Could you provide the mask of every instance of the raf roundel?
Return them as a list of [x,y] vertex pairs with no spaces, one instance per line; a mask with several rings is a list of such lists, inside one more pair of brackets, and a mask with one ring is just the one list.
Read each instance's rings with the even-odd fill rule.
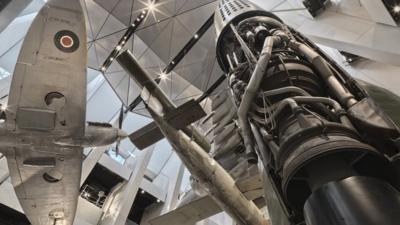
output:
[[71,53],[76,51],[79,47],[79,39],[77,35],[74,32],[66,30],[62,30],[62,31],[57,32],[54,38],[54,42],[57,48],[63,52],[67,53]]

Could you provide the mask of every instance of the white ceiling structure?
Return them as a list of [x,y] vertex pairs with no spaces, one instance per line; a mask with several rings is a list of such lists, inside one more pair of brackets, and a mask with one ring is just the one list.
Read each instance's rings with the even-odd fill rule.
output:
[[[371,1],[347,0],[332,0],[330,5],[326,11],[314,19],[304,8],[301,1],[291,0],[250,0],[265,9],[274,12],[283,19],[286,23],[302,32],[319,43],[366,57],[380,62],[400,66],[400,45],[396,44],[400,38],[400,28],[377,23],[379,15],[372,15],[365,5]],[[135,35],[133,41],[128,47],[152,76],[157,77],[163,69],[195,34],[212,14],[218,1],[214,0],[161,0],[154,12],[138,30]],[[198,96],[212,84],[222,73],[215,59],[215,33],[212,26],[167,78],[161,82],[161,87],[178,105],[189,98]],[[93,61],[94,57],[90,57],[92,61],[90,67],[95,67],[103,62],[122,36],[129,25],[146,6],[147,0],[94,0],[94,2],[86,0],[87,9],[92,31],[89,35],[93,40],[90,50],[91,54],[96,54],[98,61]],[[115,62],[105,75],[124,103],[128,105],[138,96],[137,88],[134,83],[120,67]],[[135,112],[142,113],[143,107],[138,107]]]
[[[368,48],[367,56],[381,55],[386,53],[386,57],[392,59],[400,55],[400,45],[393,45],[392,41],[400,39],[400,29],[377,24],[371,20],[366,9],[360,6],[359,0],[334,0],[330,8],[314,20],[303,8],[302,4],[295,0],[251,0],[265,9],[274,12],[290,25],[313,38],[317,39],[324,44],[342,47],[348,50],[350,44],[355,53],[359,53],[360,49]],[[154,78],[159,76],[165,65],[169,63],[213,13],[218,0],[160,0],[156,8],[139,28],[125,48],[131,50],[141,64]],[[107,79],[98,78],[99,68],[115,47],[129,26],[146,7],[149,0],[82,0],[87,17],[88,43],[89,56],[88,61],[89,100],[106,81],[112,87],[118,98],[123,104],[128,105],[139,96],[139,90],[135,83],[115,61],[103,76]],[[181,104],[187,100],[201,95],[222,73],[215,59],[215,33],[212,26],[193,48],[168,76],[159,84],[162,88],[177,105]],[[37,11],[43,4],[43,0],[35,0],[5,31],[0,34],[0,43],[7,43],[0,46],[0,67],[5,70],[0,70],[0,78],[12,74],[16,59],[25,33]],[[7,84],[11,78],[6,78],[7,82],[0,82],[0,96],[4,96],[8,92]],[[133,111],[140,114],[147,115],[142,104]],[[390,31],[391,36],[383,37],[381,30]],[[384,46],[388,41],[393,47]],[[355,43],[360,44],[354,48]],[[368,47],[373,44],[378,46]]]
[[[212,13],[217,2],[213,0],[170,0],[161,1],[137,31],[133,39],[124,47],[132,51],[143,67],[155,78],[160,75],[163,69],[176,55],[194,35]],[[88,36],[90,40],[89,51],[89,67],[97,69],[106,59],[130,25],[147,5],[137,0],[86,0],[86,6],[90,30]],[[175,103],[179,105],[191,98],[200,96],[222,73],[216,61],[215,54],[214,40],[215,34],[214,29],[209,29],[208,31],[178,65],[173,72],[167,75],[167,79],[161,81],[160,86]],[[113,63],[110,68],[106,71],[105,76],[124,104],[129,105],[139,94],[137,86],[117,63]],[[139,106],[134,112],[142,113],[143,106]]]

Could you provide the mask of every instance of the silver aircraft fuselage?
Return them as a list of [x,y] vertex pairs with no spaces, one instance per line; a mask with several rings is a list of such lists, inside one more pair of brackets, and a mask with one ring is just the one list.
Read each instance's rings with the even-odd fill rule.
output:
[[31,26],[24,40],[17,62],[11,85],[7,107],[0,117],[5,120],[0,129],[0,152],[6,156],[10,175],[15,191],[23,210],[32,225],[52,225],[57,224],[72,225],[75,217],[79,193],[84,147],[91,147],[108,145],[127,136],[124,132],[108,124],[92,123],[86,126],[87,47],[86,24],[80,0],[49,0],[38,13]]

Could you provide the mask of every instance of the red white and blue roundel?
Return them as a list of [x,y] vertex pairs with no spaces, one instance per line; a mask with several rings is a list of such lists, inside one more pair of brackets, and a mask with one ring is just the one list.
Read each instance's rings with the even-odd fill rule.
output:
[[79,47],[80,44],[78,36],[73,32],[68,30],[64,30],[57,32],[54,38],[54,42],[57,48],[63,52],[67,53],[71,53],[76,51]]

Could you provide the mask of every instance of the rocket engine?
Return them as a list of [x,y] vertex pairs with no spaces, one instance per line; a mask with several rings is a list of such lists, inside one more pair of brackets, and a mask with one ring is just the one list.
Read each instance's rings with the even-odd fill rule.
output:
[[243,154],[249,163],[262,163],[264,170],[267,205],[270,210],[272,224],[342,225],[394,225],[400,222],[400,211],[399,176],[394,168],[393,161],[399,153],[399,129],[363,89],[359,84],[337,65],[314,44],[300,33],[286,25],[274,14],[267,12],[244,0],[222,0],[216,11],[215,21],[217,33],[217,55],[220,66],[226,73],[229,80],[229,88],[237,109],[236,123],[241,137],[244,150]]

